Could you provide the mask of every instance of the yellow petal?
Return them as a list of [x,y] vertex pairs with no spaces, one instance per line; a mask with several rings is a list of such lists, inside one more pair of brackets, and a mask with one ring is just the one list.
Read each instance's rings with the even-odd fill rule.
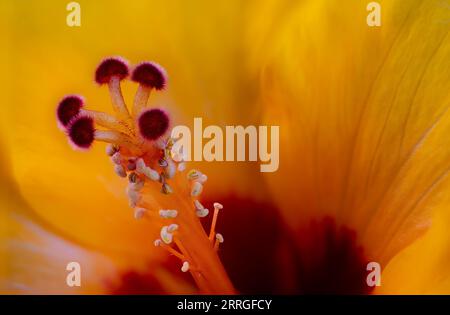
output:
[[448,16],[448,9],[434,1],[380,1],[382,9],[382,27],[370,28],[365,25],[367,1],[355,1],[331,5],[326,1],[310,1],[290,12],[284,24],[271,42],[259,49],[268,52],[260,60],[265,63],[263,86],[268,95],[265,101],[267,122],[281,125],[281,164],[279,173],[268,174],[266,178],[288,221],[297,226],[315,216],[331,215],[340,223],[355,229],[369,256],[385,262],[420,235],[429,225],[427,211],[440,199],[434,198],[438,193],[447,194],[449,190],[443,185],[450,162],[448,136],[450,117],[447,111],[450,71],[448,57],[450,50],[448,26],[442,23]]

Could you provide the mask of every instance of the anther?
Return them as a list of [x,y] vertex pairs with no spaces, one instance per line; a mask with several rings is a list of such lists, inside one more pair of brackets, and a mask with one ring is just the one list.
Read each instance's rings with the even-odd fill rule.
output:
[[162,244],[161,239],[156,239],[154,242],[154,246],[156,247],[161,246],[161,242]]
[[223,235],[219,233],[216,233],[216,239],[219,243],[223,243],[224,241]]
[[197,200],[195,200],[194,203],[195,208],[198,210],[204,209],[204,206]]
[[163,226],[160,233],[161,239],[165,244],[171,244],[173,240],[173,234],[168,231],[168,226]]
[[167,229],[167,230],[169,233],[173,233],[174,231],[178,230],[178,227],[180,227],[176,224],[170,224]]
[[139,176],[134,172],[133,172],[129,174],[128,178],[130,183],[135,183],[139,180]]
[[182,163],[179,163],[177,168],[179,172],[183,172],[186,168],[186,163],[184,162],[180,162]]
[[148,178],[153,181],[158,181],[160,180],[160,176],[158,172],[149,167],[146,166],[145,163],[142,158],[139,158],[136,162],[136,172],[137,172],[144,175]]
[[174,177],[176,172],[176,167],[175,163],[171,160],[170,159],[167,163],[167,166],[164,171],[164,174],[167,179],[170,179]]
[[224,242],[224,238],[223,238],[222,234],[218,233],[216,233],[216,237],[214,245],[214,249],[216,252],[219,248],[219,245]]
[[129,171],[133,171],[136,170],[136,162],[132,160],[129,160],[127,164],[127,168]]
[[160,176],[158,172],[154,170],[149,167],[147,167],[143,159],[142,158],[138,158],[136,162],[136,171],[137,173],[145,175],[148,178],[153,181],[158,181],[160,180]]
[[125,170],[122,165],[120,165],[116,164],[114,167],[114,172],[119,176],[124,178],[128,175],[127,174]]
[[189,262],[185,261],[184,261],[182,266],[181,269],[182,272],[186,272],[189,271],[189,266],[190,268]]
[[147,211],[146,209],[142,208],[135,208],[135,210],[134,215],[135,219],[140,219],[144,217]]
[[106,148],[105,150],[107,155],[112,157],[115,153],[119,151],[119,148],[116,146],[112,144],[107,144]]
[[118,152],[114,153],[111,157],[111,161],[115,164],[116,164],[120,165],[122,162],[122,157],[120,152]]
[[215,204],[214,202],[214,212],[210,230],[209,237],[210,241],[213,241],[215,233],[215,229],[217,222],[218,214],[221,209],[223,209],[223,205],[220,205],[222,204],[216,202]]
[[166,183],[165,182],[162,186],[161,191],[164,194],[169,194],[173,193],[173,189]]
[[209,210],[205,208],[201,209],[196,210],[196,214],[197,216],[198,217],[202,218],[208,216],[209,214]]
[[198,179],[201,175],[201,174],[202,173],[197,170],[193,169],[189,171],[187,175],[188,180],[194,180]]
[[203,190],[203,185],[199,182],[194,182],[191,189],[191,195],[192,197],[196,197],[200,195]]
[[163,168],[167,167],[168,165],[168,163],[166,159],[159,159],[158,162],[159,166]]
[[207,180],[207,175],[203,174],[201,174],[201,176],[196,180],[202,184],[204,184]]
[[160,209],[159,214],[162,218],[176,218],[178,214],[178,211],[176,210],[161,210]]
[[131,187],[127,187],[126,192],[128,196],[129,201],[129,205],[131,208],[135,208],[136,207],[138,202],[140,201],[141,197],[140,193],[136,190]]
[[145,184],[145,181],[138,178],[136,182],[132,183],[131,181],[129,184],[129,189],[136,191],[141,191]]

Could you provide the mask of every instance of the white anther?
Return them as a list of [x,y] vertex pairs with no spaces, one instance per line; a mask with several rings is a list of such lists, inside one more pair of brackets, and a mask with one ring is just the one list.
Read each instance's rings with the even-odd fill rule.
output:
[[161,240],[160,239],[156,239],[154,242],[154,246],[156,247],[161,246]]
[[147,211],[146,209],[142,208],[135,208],[135,210],[134,215],[135,219],[140,219],[144,217]]
[[207,177],[205,174],[201,174],[199,178],[198,177],[197,181],[203,184],[207,181],[208,178]]
[[197,200],[195,200],[194,203],[195,208],[198,210],[204,209],[204,206]]
[[174,177],[176,172],[176,167],[175,163],[171,160],[168,160],[167,162],[168,164],[166,168],[165,169],[165,175],[167,179],[170,179]]
[[223,243],[224,241],[223,235],[219,233],[216,233],[216,239],[219,243]]
[[169,244],[171,244],[173,239],[173,234],[168,231],[168,226],[163,226],[160,233],[161,239],[164,243]]
[[114,153],[111,157],[111,161],[116,164],[120,165],[122,161],[122,157],[120,152],[118,152]]
[[166,183],[165,182],[162,186],[161,191],[164,194],[169,194],[173,193],[173,189]]
[[172,224],[168,226],[167,230],[169,233],[173,233],[174,231],[178,230],[178,225],[176,224]]
[[177,217],[178,213],[178,211],[176,210],[161,210],[160,209],[159,214],[162,218],[173,218]]
[[182,272],[186,272],[189,271],[189,266],[190,268],[189,262],[185,261],[184,261],[182,266],[181,269]]
[[223,205],[219,203],[215,202],[213,205],[215,209],[220,209],[218,210],[223,209]]
[[138,158],[140,159],[137,159],[136,164],[136,170],[138,173],[142,173],[142,172],[146,166],[144,160],[142,158]]
[[118,151],[116,146],[112,144],[108,144],[106,147],[106,153],[108,156],[112,156]]
[[178,164],[178,168],[177,166],[179,172],[183,172],[186,168],[186,163],[184,162],[182,162]]
[[187,177],[190,180],[194,180],[198,179],[201,175],[201,172],[198,171],[194,169],[188,172]]
[[196,210],[196,215],[201,218],[208,216],[209,212],[209,210],[205,208],[201,209]]
[[141,197],[141,196],[137,190],[131,189],[128,187],[126,190],[126,192],[128,196],[129,200],[129,204],[131,208],[135,208],[138,202],[140,201]]
[[114,171],[118,176],[122,177],[126,177],[127,175],[127,174],[124,168],[120,165],[115,165],[114,167]]
[[158,172],[154,170],[149,167],[145,167],[142,171],[142,175],[143,174],[148,178],[153,181],[158,181],[160,177],[160,176]]
[[167,145],[166,140],[165,140],[162,138],[159,139],[154,142],[154,146],[160,149],[165,149]]
[[191,192],[191,196],[196,197],[200,195],[203,189],[203,185],[199,182],[194,182],[194,184],[192,186]]
[[128,187],[130,190],[139,191],[143,188],[145,183],[144,181],[139,179],[136,183],[130,183],[129,182]]

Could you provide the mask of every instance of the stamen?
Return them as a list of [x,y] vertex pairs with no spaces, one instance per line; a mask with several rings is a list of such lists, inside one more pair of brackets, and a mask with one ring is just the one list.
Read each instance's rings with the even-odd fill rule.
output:
[[213,241],[215,233],[215,229],[217,221],[219,211],[222,209],[223,209],[223,205],[220,205],[222,204],[216,202],[215,204],[214,202],[214,212],[210,230],[209,237],[210,241]]
[[167,163],[167,166],[165,167],[164,174],[167,179],[171,179],[175,176],[176,170],[177,169],[174,162],[171,160],[170,159]]
[[136,174],[138,173],[133,172],[131,173],[130,173],[128,177],[129,179],[129,181],[130,183],[134,183],[138,182],[139,178],[140,177]]
[[[134,215],[135,219],[141,219],[146,215],[147,211],[147,209],[143,208],[135,208],[135,210]],[[160,245],[156,245],[156,241],[155,242],[155,246],[159,246]],[[158,241],[159,241],[161,240],[156,240]]]
[[136,162],[136,171],[137,173],[145,175],[148,178],[153,181],[158,181],[160,180],[160,176],[158,172],[147,166],[142,158],[139,158]]
[[159,214],[162,218],[176,218],[178,214],[178,211],[176,210],[161,210],[160,209]]
[[65,129],[69,124],[72,119],[80,113],[80,111],[84,105],[84,100],[82,96],[76,95],[68,95],[61,100],[57,108],[57,119],[58,125],[61,129]]
[[195,200],[194,203],[196,210],[196,215],[201,218],[208,216],[209,212],[209,210],[205,208],[204,207],[198,200]]
[[173,234],[168,231],[168,226],[163,226],[160,233],[161,239],[165,244],[171,244],[173,240]]
[[169,127],[169,117],[166,112],[160,109],[151,109],[142,112],[138,119],[138,126],[140,135],[146,140],[151,141],[157,140],[166,133]]
[[209,210],[205,208],[203,209],[196,210],[196,213],[197,217],[203,218],[204,217],[208,216],[209,214]]
[[109,144],[107,145],[105,150],[107,155],[112,157],[113,155],[119,151],[119,148],[116,146],[112,144]]
[[119,176],[123,178],[125,178],[127,175],[125,170],[122,165],[115,165],[114,168],[115,173]]
[[171,233],[176,232],[174,231],[178,230],[178,225],[176,224],[172,224],[168,226],[167,231]]
[[216,233],[216,241],[215,239],[214,248],[216,252],[219,248],[220,243],[223,243],[224,242],[224,238],[223,238],[222,234],[218,233]]
[[166,72],[162,67],[155,63],[149,62],[143,62],[136,66],[133,71],[130,79],[140,84],[135,96],[133,107],[133,116],[135,117],[140,114],[143,108],[145,108],[151,91],[153,89],[160,90],[164,88],[166,84],[167,78]]
[[145,182],[145,181],[140,179],[139,177],[138,180],[135,182],[134,183],[132,182],[129,183],[129,188],[133,190],[138,191],[142,190],[143,186],[144,188]]
[[185,259],[186,259],[184,255],[180,253],[176,250],[170,246],[163,244],[160,245],[171,254],[175,256],[181,260],[181,261],[185,261]]
[[193,169],[189,171],[187,175],[188,180],[194,180],[198,179],[201,175],[201,174],[202,173],[197,170]]
[[223,235],[219,233],[216,233],[216,239],[219,243],[223,243],[224,241]]
[[189,266],[190,268],[189,262],[185,261],[182,266],[181,269],[182,272],[186,272],[189,271]]
[[122,58],[116,57],[104,59],[97,68],[95,75],[95,79],[98,84],[108,84],[109,89],[113,107],[114,110],[120,118],[127,122],[131,120],[130,115],[122,95],[120,84],[120,81],[127,77],[129,74],[129,70],[128,63]]
[[197,200],[195,200],[194,203],[196,209],[199,210],[204,209],[204,206]]
[[130,187],[127,187],[126,192],[129,200],[129,204],[131,208],[135,208],[136,207],[138,202],[141,200],[141,196],[139,192],[135,190]]
[[207,180],[208,179],[207,175],[203,174],[201,174],[199,178],[195,180],[202,184],[204,184]]
[[203,185],[199,182],[194,182],[193,186],[192,184],[191,195],[192,197],[196,197],[200,195],[203,190]]
[[162,185],[161,192],[165,194],[169,194],[173,193],[173,188],[172,190],[171,186],[166,183],[165,183]]
[[112,155],[111,160],[114,164],[121,164],[122,162],[122,157],[120,152],[117,152]]

